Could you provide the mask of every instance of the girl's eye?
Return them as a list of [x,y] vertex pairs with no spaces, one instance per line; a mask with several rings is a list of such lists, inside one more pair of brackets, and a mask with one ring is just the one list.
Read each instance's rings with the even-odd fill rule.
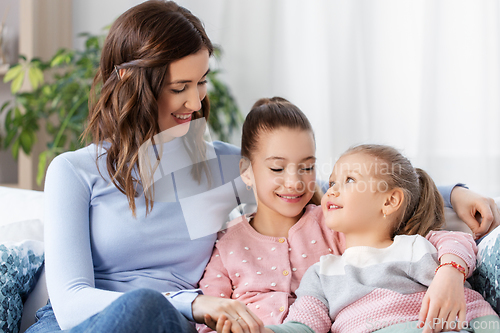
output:
[[284,170],[281,168],[270,168],[271,171],[276,172],[281,172]]
[[335,182],[331,181],[330,183],[329,181],[329,186],[330,188],[334,186],[335,184]]
[[349,177],[346,178],[346,183],[353,183],[355,180],[353,178]]
[[172,92],[178,94],[182,92],[187,88],[185,87],[183,87],[183,88],[179,90],[175,89],[171,89]]
[[198,85],[203,85],[207,84],[207,80],[206,79],[204,80],[199,82]]
[[312,171],[314,170],[314,166],[312,166],[308,168],[302,168],[302,170],[307,172]]

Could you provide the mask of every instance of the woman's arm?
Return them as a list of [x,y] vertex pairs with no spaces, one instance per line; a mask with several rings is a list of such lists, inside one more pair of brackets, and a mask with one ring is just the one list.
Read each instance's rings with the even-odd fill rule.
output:
[[121,293],[95,289],[93,262],[91,249],[89,213],[91,196],[91,188],[82,180],[72,164],[62,154],[53,160],[47,172],[45,187],[45,222],[44,226],[45,250],[45,260],[48,292],[58,323],[62,329],[69,329],[102,310],[119,297]]
[[[485,197],[466,188],[461,186],[456,186],[452,189],[450,201],[452,206],[459,218],[467,224],[474,234],[474,238],[477,239],[489,233],[500,224],[500,210],[493,199]],[[480,217],[480,221],[476,219]]]

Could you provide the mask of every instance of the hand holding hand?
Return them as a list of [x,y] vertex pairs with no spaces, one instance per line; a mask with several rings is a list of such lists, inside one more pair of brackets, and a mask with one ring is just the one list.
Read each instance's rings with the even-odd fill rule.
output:
[[203,323],[218,332],[251,333],[261,333],[264,329],[263,322],[254,314],[241,302],[235,300],[204,295],[197,296],[192,305],[193,312],[193,316],[196,322]]
[[[451,202],[453,207],[459,218],[467,224],[474,234],[475,240],[490,232],[500,224],[500,211],[493,199],[481,195],[465,188],[457,186],[451,191]],[[476,217],[481,217],[481,221],[479,223]]]

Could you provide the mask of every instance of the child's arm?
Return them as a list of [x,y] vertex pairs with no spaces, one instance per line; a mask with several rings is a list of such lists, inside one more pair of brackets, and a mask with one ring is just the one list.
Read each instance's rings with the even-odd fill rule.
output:
[[297,301],[292,304],[289,310],[289,313],[283,325],[269,325],[265,327],[271,329],[274,333],[300,332],[311,333],[309,332],[326,333],[330,331],[332,324],[327,306],[317,298],[309,296],[298,297]]
[[460,232],[438,231],[431,231],[426,237],[433,246],[437,249],[440,262],[442,264],[447,257],[443,258],[444,254],[454,255],[455,261],[460,259],[466,271],[466,275],[467,277],[471,276],[475,268],[476,263],[477,247],[475,242],[471,235],[466,233]]
[[[306,325],[299,322],[287,322],[286,324],[276,325],[270,325],[265,327],[262,333],[315,333],[311,328]],[[227,333],[234,332],[231,321],[226,318],[226,316],[222,315],[216,324],[216,331],[219,333]]]
[[[199,281],[199,286],[202,290],[205,296],[206,295],[224,298],[230,298],[232,294],[232,283],[227,271],[223,264],[219,251],[216,244],[211,258],[205,270],[204,277]],[[205,325],[198,324],[199,332],[205,333],[206,332],[212,332],[212,329]],[[217,322],[217,317],[213,319]]]
[[203,277],[199,283],[199,287],[205,295],[208,295],[225,298],[230,298],[232,294],[232,282],[229,276],[228,272],[223,263],[220,254],[219,250],[216,245],[214,249],[212,256],[205,270]]
[[[424,327],[423,333],[430,332],[431,323],[435,320],[439,320],[439,324],[435,328],[435,332],[439,332],[444,328],[449,328],[449,326],[440,324],[454,322],[458,316],[460,324],[465,321],[466,307],[463,283],[464,283],[464,274],[451,266],[443,266],[437,271],[435,276],[424,297],[419,315],[419,321],[423,324],[419,327]],[[471,235],[459,232],[435,231],[431,231],[426,238],[435,246],[438,251],[438,257],[441,264],[453,261],[463,266],[466,270],[466,276],[470,275],[475,267],[475,261],[477,250],[475,243]]]

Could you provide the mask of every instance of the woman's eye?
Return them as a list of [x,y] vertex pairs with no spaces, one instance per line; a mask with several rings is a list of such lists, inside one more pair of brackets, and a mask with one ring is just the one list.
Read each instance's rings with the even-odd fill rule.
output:
[[356,180],[350,177],[347,177],[346,179],[346,183],[352,183]]
[[201,81],[197,84],[199,85],[203,85],[207,84],[207,80],[202,80],[204,81]]
[[335,182],[331,181],[329,183],[329,187],[333,187],[335,184]]
[[281,168],[270,168],[271,171],[276,172],[281,172],[284,170]]

